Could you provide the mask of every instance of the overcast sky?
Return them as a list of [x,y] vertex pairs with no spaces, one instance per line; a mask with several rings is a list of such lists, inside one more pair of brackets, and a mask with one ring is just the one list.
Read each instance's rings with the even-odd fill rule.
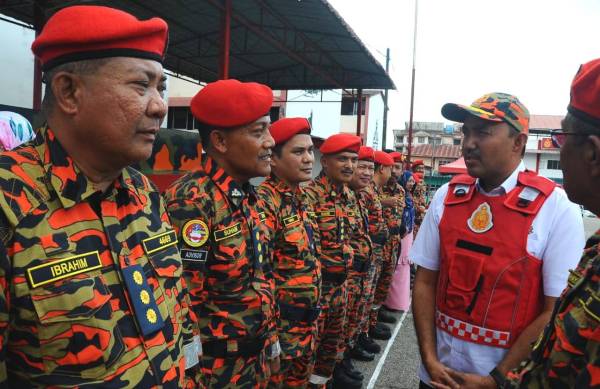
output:
[[[600,56],[600,0],[419,0],[414,119],[418,121],[445,121],[439,111],[445,102],[469,103],[487,92],[500,91],[514,94],[527,106],[532,114],[562,115],[566,112],[570,83],[580,64]],[[329,0],[379,61],[385,65],[385,47],[391,48],[391,75],[398,89],[391,94],[389,118],[391,128],[403,128],[409,116],[410,87],[415,0]],[[388,144],[393,135],[388,133]]]

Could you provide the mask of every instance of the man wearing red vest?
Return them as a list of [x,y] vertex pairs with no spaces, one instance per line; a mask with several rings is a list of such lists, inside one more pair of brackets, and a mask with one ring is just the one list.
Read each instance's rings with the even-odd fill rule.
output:
[[529,354],[532,343],[548,321],[555,301],[566,284],[569,269],[575,266],[584,246],[584,230],[579,210],[553,182],[525,169],[522,159],[527,141],[529,114],[525,107],[516,97],[502,93],[493,93],[481,97],[469,106],[445,104],[441,113],[447,119],[463,123],[463,154],[469,175],[459,175],[438,190],[431,203],[409,257],[418,265],[413,294],[413,308],[422,361],[420,372],[421,387],[438,384],[449,387],[458,387],[454,372],[461,372],[460,387],[495,388],[506,373]]

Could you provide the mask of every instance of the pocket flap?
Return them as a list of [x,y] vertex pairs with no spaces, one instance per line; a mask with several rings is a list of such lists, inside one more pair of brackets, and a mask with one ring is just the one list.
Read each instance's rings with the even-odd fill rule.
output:
[[474,290],[481,275],[484,262],[484,258],[482,257],[458,252],[451,258],[449,270],[449,282],[455,287],[464,291],[470,291]]
[[50,323],[88,319],[105,304],[110,300],[111,294],[106,285],[101,275],[94,277],[86,277],[84,275],[74,277],[52,284],[37,288],[31,291],[31,298],[41,324],[42,323]]
[[170,246],[149,255],[149,260],[159,277],[181,277],[182,273],[182,264],[179,252],[176,246]]

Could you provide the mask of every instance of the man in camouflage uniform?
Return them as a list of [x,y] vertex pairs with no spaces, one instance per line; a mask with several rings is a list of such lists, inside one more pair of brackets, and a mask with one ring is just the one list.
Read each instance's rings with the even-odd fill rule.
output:
[[390,235],[384,246],[384,252],[381,270],[376,289],[371,318],[371,336],[377,339],[381,339],[385,340],[391,338],[391,330],[381,322],[393,323],[397,320],[387,311],[380,309],[387,296],[395,269],[399,253],[401,236],[401,229],[400,231],[402,213],[404,209],[404,189],[398,184],[398,179],[402,174],[402,154],[395,152],[389,154],[394,160],[394,164],[392,167],[391,177],[383,187],[381,192],[384,218],[387,222]]
[[417,173],[412,174],[415,181],[415,187],[413,193],[413,202],[415,210],[414,228],[413,231],[415,237],[419,227],[423,220],[426,210],[426,185],[424,180],[423,173]]
[[370,327],[375,290],[379,279],[384,253],[384,246],[389,236],[388,228],[383,213],[383,207],[380,200],[380,189],[390,179],[393,160],[387,153],[380,151],[374,151],[374,173],[370,185],[360,190],[360,198],[366,205],[368,216],[368,228],[369,234],[372,244],[372,260],[365,286],[364,296],[365,302],[364,317],[361,321],[360,333],[358,337],[357,346],[371,353],[376,354],[381,351],[381,347],[372,339],[368,335]]
[[345,347],[344,341],[344,329],[346,316],[347,284],[348,271],[352,265],[352,248],[349,243],[351,228],[348,218],[348,213],[356,200],[347,185],[351,180],[355,170],[361,141],[358,137],[346,134],[336,134],[328,138],[321,147],[323,171],[306,187],[307,202],[314,209],[319,229],[321,250],[322,289],[320,303],[322,311],[318,321],[318,337],[315,367],[310,379],[310,384],[323,388],[332,376],[336,362],[341,361]]
[[[373,149],[362,145],[358,153],[358,164],[349,186],[355,197],[355,201],[347,213],[351,227],[350,238],[350,244],[353,250],[353,262],[350,268],[347,283],[347,317],[345,329],[345,340],[346,350],[344,358],[337,368],[344,371],[336,374],[334,384],[350,388],[354,386],[354,380],[362,381],[365,377],[353,366],[350,358],[365,361],[370,361],[374,360],[374,354],[355,344],[362,324],[367,303],[366,299],[367,278],[372,262],[372,246],[369,234],[367,206],[360,197],[360,190],[371,184],[373,175]],[[355,379],[349,382],[345,382],[347,376]],[[338,382],[337,377],[341,377],[342,382]],[[362,384],[355,387],[361,388]]]
[[274,143],[269,131],[270,119],[268,115],[272,102],[272,90],[264,85],[228,79],[208,84],[191,100],[191,110],[197,121],[205,152],[198,170],[179,179],[166,192],[167,207],[179,236],[185,276],[189,286],[194,310],[199,320],[204,352],[202,360],[206,384],[209,388],[242,387],[263,387],[267,384],[271,365],[277,370],[279,350],[277,339],[273,290],[274,286],[268,268],[268,240],[263,203],[257,197],[249,178],[270,175],[271,149]]
[[124,387],[167,388],[194,387],[193,381],[186,383],[184,369],[198,364],[199,338],[193,339],[194,332],[176,239],[159,192],[148,179],[127,165],[150,157],[154,135],[168,110],[162,96],[165,81],[161,64],[167,40],[167,24],[159,18],[141,21],[126,13],[107,7],[77,6],[63,9],[51,17],[31,48],[43,66],[46,82],[44,103],[47,125],[40,129],[35,140],[15,150],[0,154],[0,240],[0,338],[3,344],[0,359],[0,386],[13,388],[52,387]]
[[[494,372],[492,376],[499,387],[508,388],[590,388],[600,386],[600,307],[600,247],[597,243],[586,249],[576,270],[572,271],[568,279],[568,284],[556,304],[549,323],[534,346],[530,359],[508,374],[508,380],[499,372]],[[573,81],[571,88],[571,98],[567,114],[562,123],[562,129],[552,135],[553,144],[561,149],[561,165],[564,177],[564,188],[571,200],[584,206],[596,214],[600,215],[600,202],[597,196],[600,189],[600,87],[600,59],[596,59],[582,66]],[[599,239],[596,235],[592,241]]]
[[304,200],[304,191],[298,184],[310,180],[314,158],[310,124],[306,118],[283,118],[272,124],[270,131],[275,141],[273,152],[271,176],[257,188],[258,196],[264,201],[267,226],[271,232],[272,265],[275,284],[275,299],[278,305],[280,314],[277,324],[278,335],[282,351],[281,358],[281,367],[279,373],[271,376],[269,388],[303,388],[307,386],[313,359],[316,336],[321,276],[315,241],[316,228]]

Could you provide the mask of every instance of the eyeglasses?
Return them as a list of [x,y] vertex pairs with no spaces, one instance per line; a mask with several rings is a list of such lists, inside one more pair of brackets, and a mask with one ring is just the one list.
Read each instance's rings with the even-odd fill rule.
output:
[[558,130],[553,130],[551,133],[551,138],[553,145],[557,148],[561,148],[565,143],[568,135],[579,136],[589,136],[592,134],[588,134],[577,132]]

